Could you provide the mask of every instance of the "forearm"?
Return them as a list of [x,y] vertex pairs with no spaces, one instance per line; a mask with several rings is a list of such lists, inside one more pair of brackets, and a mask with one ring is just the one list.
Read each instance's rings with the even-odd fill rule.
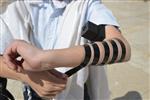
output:
[[[3,57],[0,56],[0,77],[8,78],[18,80],[26,83],[32,87],[32,88],[39,96],[49,98],[56,95],[65,89],[66,85],[65,85],[67,81],[67,77],[63,77],[65,76],[61,73],[54,70],[46,71],[37,72],[25,71],[24,70],[20,72],[17,72],[8,68],[8,66],[4,63],[3,62]],[[59,78],[58,76],[59,74]],[[42,86],[41,84],[42,82]]]
[[[46,56],[42,56],[44,57],[44,61],[46,61],[42,64],[45,66],[56,67],[68,66],[66,67],[74,67],[79,65],[83,62],[85,54],[85,51],[83,46],[75,46],[75,47],[63,49],[55,50],[46,51],[44,54]],[[130,59],[131,53],[130,47],[128,43],[122,36],[118,36],[117,38],[115,37],[110,38],[105,40],[107,43],[109,47],[109,55],[108,59],[104,62],[104,59],[108,52],[106,52],[104,47],[103,44],[104,40],[103,42],[96,42],[96,43],[98,46],[100,53],[98,63],[99,65],[104,64],[122,62],[128,61]],[[117,58],[112,63],[112,59],[114,55],[113,48],[110,42],[112,40],[114,40],[116,43],[118,47],[118,51]],[[125,46],[125,51],[126,51],[125,53],[124,58],[120,58],[122,57],[122,49],[117,40],[118,39],[122,41],[122,42]],[[92,59],[94,59],[93,57]],[[46,64],[48,65],[45,65]]]
[[78,65],[83,61],[85,53],[84,48],[83,46],[75,46],[73,47],[64,49],[50,50],[45,51],[41,56],[41,62],[43,63],[41,63],[44,68],[46,66],[51,68],[60,67],[64,67],[62,66],[67,67],[65,66],[70,67],[74,67]]
[[13,70],[9,69],[7,65],[3,62],[3,58],[4,57],[0,56],[0,77],[3,77],[13,79],[22,81],[22,77],[25,75],[23,73],[19,73]]
[[[129,43],[126,40],[121,34],[121,33],[118,29],[113,26],[106,26],[105,28],[106,32],[104,32],[105,34],[105,39],[101,40],[97,40],[97,42],[95,42],[92,40],[94,43],[88,43],[88,45],[81,45],[63,49],[46,50],[41,50],[31,45],[24,41],[19,40],[14,42],[13,43],[9,48],[7,48],[4,54],[5,60],[9,66],[9,67],[14,66],[13,69],[16,68],[18,68],[18,64],[16,63],[15,63],[17,58],[19,57],[18,54],[24,59],[20,62],[23,69],[24,68],[26,70],[39,71],[51,69],[59,67],[75,67],[81,64],[82,66],[91,65],[98,65],[111,64],[119,62],[124,62],[129,60],[131,55],[131,51]],[[14,58],[11,58],[13,57],[9,55],[12,54],[14,55]]]

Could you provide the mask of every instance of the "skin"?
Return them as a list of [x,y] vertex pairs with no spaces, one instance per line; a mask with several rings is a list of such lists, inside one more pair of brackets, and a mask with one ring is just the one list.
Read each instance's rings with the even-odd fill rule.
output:
[[[80,46],[75,46],[70,48],[53,50],[41,50],[31,45],[24,41],[20,40],[16,40],[7,48],[4,54],[5,62],[11,69],[18,71],[23,70],[21,69],[32,71],[40,71],[47,70],[63,66],[71,67],[75,67],[79,65],[80,65],[84,58],[85,53],[84,50],[83,46],[79,45]],[[105,41],[110,45],[108,41],[112,39],[118,38],[119,39],[123,41],[126,47],[126,55],[124,60],[122,61],[124,62],[129,60],[131,55],[131,51],[130,47],[128,43],[122,35],[118,29],[117,29],[113,26],[107,26],[106,29],[106,37]],[[102,54],[103,54],[105,53],[104,48],[101,44],[101,42],[97,42],[98,45]],[[113,50],[111,50],[110,53],[111,56],[109,57],[108,61],[110,61],[112,57],[113,53]],[[21,56],[22,58],[22,60],[20,61],[16,60],[16,59]],[[119,54],[116,61],[115,62],[120,59],[120,57],[121,53],[119,53]],[[99,59],[103,59],[104,57],[104,55],[103,56]],[[121,52],[121,47],[120,49],[119,47],[119,52]]]
[[[83,61],[84,57],[84,50],[83,46],[76,46],[72,48],[61,49],[57,50],[50,50],[44,51],[29,44],[24,41],[19,40],[15,40],[6,50],[3,56],[0,56],[0,76],[21,81],[22,81],[28,84],[36,91],[39,96],[46,98],[51,98],[65,89],[67,81],[67,77],[66,75],[55,70],[53,68],[59,67],[63,66],[74,67],[78,65]],[[107,26],[106,29],[106,41],[110,39],[117,38],[121,39],[125,44],[127,49],[127,54],[124,60],[124,61],[128,61],[129,60],[131,55],[131,51],[130,47],[128,43],[122,35],[115,27],[111,26]],[[100,49],[101,54],[104,54],[104,49],[100,42],[97,42],[98,45]],[[20,57],[21,55],[22,59],[23,60],[16,60],[16,58]],[[99,62],[101,62],[104,57],[104,55],[102,55]],[[121,57],[119,55],[116,61],[116,63],[119,58]],[[112,51],[109,53],[112,54]],[[64,0],[60,0],[58,1],[62,1]],[[110,56],[109,61],[111,58]]]
[[53,97],[57,94],[64,90],[66,86],[67,80],[67,76],[64,74],[52,69],[52,70],[47,71],[35,72],[27,71],[23,70],[19,72],[16,72],[16,71],[9,68],[8,67],[3,61],[4,61],[4,57],[0,56],[0,76],[2,77],[6,77],[6,78],[18,80],[26,83],[30,85],[35,92],[40,96],[45,98],[49,98]]
[[[83,46],[75,46],[70,48],[54,50],[48,50],[44,51],[31,45],[24,41],[20,40],[15,40],[15,41],[11,43],[5,51],[3,56],[0,56],[0,68],[1,70],[0,75],[1,77],[5,77],[22,81],[28,84],[42,97],[50,98],[54,96],[64,90],[66,85],[67,80],[67,76],[66,75],[55,70],[52,69],[55,68],[63,66],[74,67],[78,65],[83,61],[84,57],[84,50]],[[111,39],[118,38],[123,41],[126,47],[127,54],[124,60],[124,62],[129,60],[131,55],[131,51],[130,46],[118,29],[117,29],[113,26],[107,26],[106,29],[106,37],[105,41],[109,41]],[[98,45],[100,49],[101,54],[104,54],[104,49],[101,42],[96,42]],[[21,56],[23,60],[17,61],[19,60],[13,60]],[[102,55],[99,62],[101,62],[104,57],[104,55]],[[119,60],[121,54],[119,54],[116,63],[118,59]],[[109,53],[112,54],[112,51]],[[49,70],[51,71],[46,71]]]

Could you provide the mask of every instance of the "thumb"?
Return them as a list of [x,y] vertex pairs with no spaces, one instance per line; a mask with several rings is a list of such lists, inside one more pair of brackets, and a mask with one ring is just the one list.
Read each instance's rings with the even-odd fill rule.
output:
[[11,58],[10,58],[6,56],[5,56],[3,60],[3,61],[8,67],[9,68],[13,70],[16,70],[17,69],[17,65],[15,61],[11,60]]

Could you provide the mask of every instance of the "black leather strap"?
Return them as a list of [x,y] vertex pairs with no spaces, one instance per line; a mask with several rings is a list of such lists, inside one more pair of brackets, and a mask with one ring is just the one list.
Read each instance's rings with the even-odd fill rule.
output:
[[98,63],[100,56],[100,50],[97,44],[95,43],[92,44],[94,51],[94,58],[92,64],[92,65],[96,65]]
[[87,38],[85,39],[89,40],[93,42],[98,41],[103,41],[105,38],[105,26],[107,26],[103,24],[97,25],[96,24],[89,21],[84,25],[84,26],[82,30],[82,37]]
[[118,56],[118,47],[115,41],[114,40],[110,40],[111,43],[113,48],[113,55],[112,60],[108,63],[110,64],[114,63]]
[[110,54],[110,50],[109,46],[106,41],[103,41],[102,43],[104,47],[105,53],[104,59],[103,60],[101,64],[102,65],[104,65],[108,60]]
[[[82,31],[82,37],[86,38],[86,39],[91,41],[92,42],[99,41],[103,41],[105,38],[105,26],[107,26],[102,24],[98,25],[97,25],[89,21],[83,26]],[[85,58],[83,62],[83,63],[76,67],[70,70],[65,73],[66,74],[69,76],[73,75],[75,73],[81,69],[86,66],[89,61],[91,57],[91,52],[90,47],[86,48],[85,50],[87,53]],[[95,57],[92,64],[94,65],[94,64],[98,63],[99,58],[100,54],[100,51],[96,48],[98,48],[94,43],[93,48],[95,49],[94,52],[95,52],[94,55]]]
[[89,63],[91,56],[91,49],[89,45],[87,44],[84,45],[85,53],[85,57],[83,62],[78,66],[70,70],[65,73],[68,77],[72,75],[84,67]]

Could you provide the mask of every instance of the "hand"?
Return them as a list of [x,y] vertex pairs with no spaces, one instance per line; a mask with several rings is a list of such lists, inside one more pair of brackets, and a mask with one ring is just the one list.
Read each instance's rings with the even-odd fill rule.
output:
[[[10,44],[10,45],[5,51],[3,57],[4,55],[4,61],[11,69],[19,71],[23,69],[22,68],[26,70],[33,71],[39,71],[43,70],[41,66],[40,56],[43,52],[44,51],[40,49],[35,47],[36,46],[33,46],[30,44],[22,40],[15,40],[15,41]],[[18,57],[22,57],[21,60],[18,60]]]
[[35,90],[36,93],[41,97],[47,98],[47,99],[51,98],[55,96],[59,93],[63,91],[65,89],[67,81],[67,76],[64,74],[57,71],[53,69],[52,70],[39,72],[27,72],[27,71],[25,72],[26,76],[22,78],[24,79],[21,79],[31,86],[33,90]]

